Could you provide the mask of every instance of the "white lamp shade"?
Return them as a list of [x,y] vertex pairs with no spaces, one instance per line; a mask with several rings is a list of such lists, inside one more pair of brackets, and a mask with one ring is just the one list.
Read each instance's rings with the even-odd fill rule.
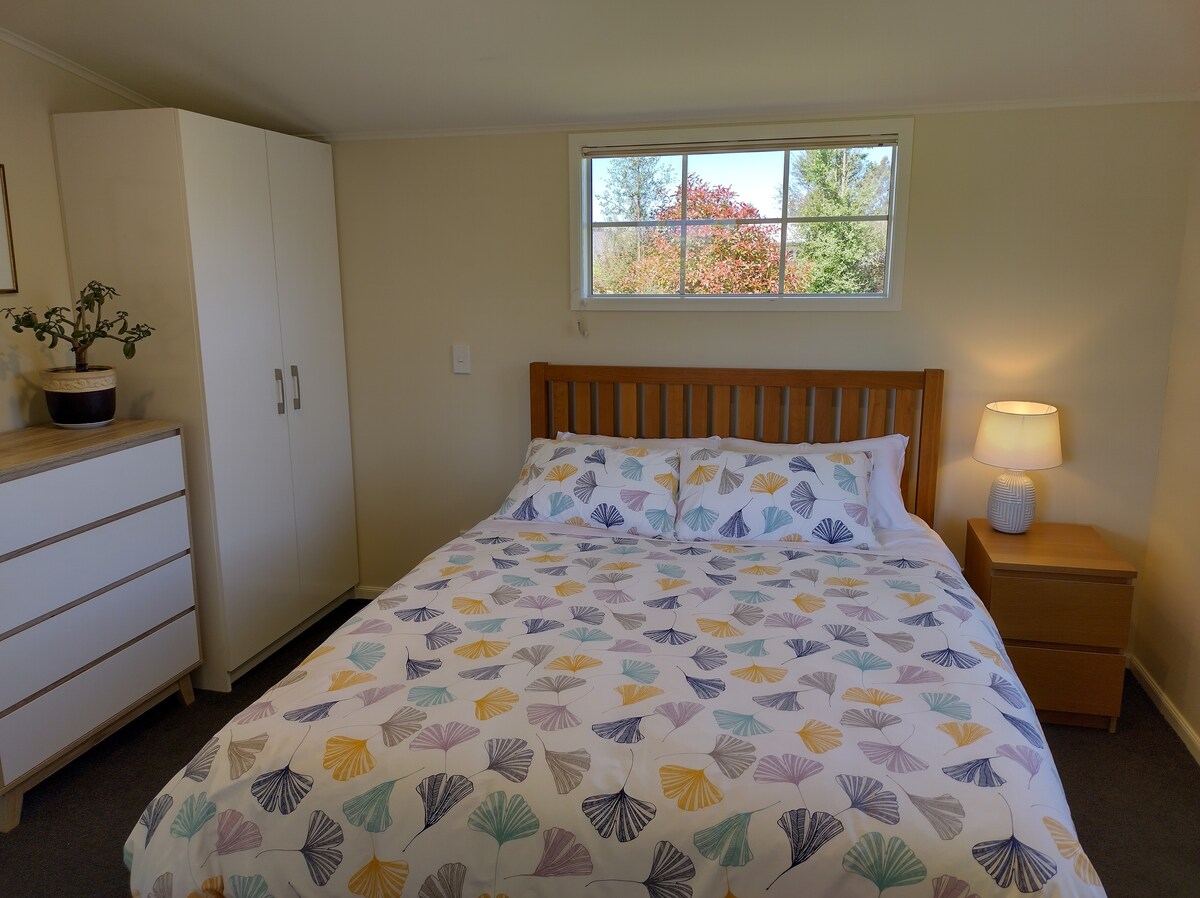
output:
[[973,453],[975,459],[986,464],[1018,471],[1044,469],[1059,466],[1062,462],[1058,408],[1043,403],[1023,401],[1001,401],[987,404],[983,413]]

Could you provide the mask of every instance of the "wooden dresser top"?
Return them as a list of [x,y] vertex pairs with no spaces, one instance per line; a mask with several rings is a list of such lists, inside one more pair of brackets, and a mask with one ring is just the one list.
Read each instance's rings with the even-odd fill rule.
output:
[[179,432],[180,427],[177,423],[152,420],[120,420],[101,427],[82,429],[66,429],[48,425],[37,425],[0,434],[0,483],[128,447],[166,437]]

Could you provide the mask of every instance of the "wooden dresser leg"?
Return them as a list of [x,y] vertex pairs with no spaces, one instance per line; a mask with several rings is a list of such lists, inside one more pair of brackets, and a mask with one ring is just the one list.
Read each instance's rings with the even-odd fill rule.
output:
[[0,796],[0,833],[6,833],[16,828],[20,821],[23,797],[23,790],[18,788],[4,793]]
[[192,684],[190,679],[190,675],[185,675],[178,683],[180,699],[185,706],[191,705],[194,701],[194,693]]
[[1109,722],[1108,731],[1111,734],[1116,733],[1117,727],[1118,717],[1111,717]]

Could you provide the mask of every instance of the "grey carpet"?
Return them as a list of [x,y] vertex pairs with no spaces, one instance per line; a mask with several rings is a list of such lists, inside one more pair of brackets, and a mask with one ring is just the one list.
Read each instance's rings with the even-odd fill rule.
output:
[[[8,898],[96,898],[128,895],[128,877],[122,862],[122,843],[159,787],[190,759],[211,734],[296,666],[323,638],[364,603],[350,601],[237,681],[233,693],[197,692],[197,702],[187,709],[174,699],[162,703],[25,795],[22,823],[12,833],[0,834],[0,894]],[[1102,877],[1110,898],[1200,895],[1200,768],[1132,677],[1128,678],[1119,733],[1054,726],[1045,728],[1070,800],[1081,841]]]

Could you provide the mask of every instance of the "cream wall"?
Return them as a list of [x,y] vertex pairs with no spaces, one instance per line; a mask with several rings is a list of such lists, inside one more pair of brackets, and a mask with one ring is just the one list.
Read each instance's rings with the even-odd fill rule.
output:
[[[1140,669],[1150,676],[1152,693],[1185,736],[1193,753],[1200,761],[1200,587],[1196,573],[1200,542],[1200,482],[1194,470],[1200,445],[1200,313],[1200,150],[1192,156],[1190,195],[1178,299],[1173,328],[1163,430],[1143,580],[1136,613],[1134,654]],[[1200,132],[1200,114],[1195,122]]]
[[[79,286],[69,284],[49,119],[52,113],[123,108],[135,105],[117,95],[0,40],[0,161],[5,167],[19,294],[0,294],[0,306],[30,306],[39,311],[53,305],[70,304]],[[61,348],[50,354],[28,334],[17,335],[8,329],[6,319],[0,323],[0,432],[49,420],[35,374],[40,368],[68,363],[69,353]]]
[[[732,366],[945,368],[948,373],[937,528],[960,551],[966,517],[980,515],[993,471],[969,459],[980,407],[991,398],[1033,398],[1062,408],[1065,464],[1037,475],[1041,519],[1094,522],[1143,571],[1138,590],[1134,654],[1156,697],[1200,750],[1200,602],[1192,583],[1200,497],[1189,467],[1200,439],[1200,357],[1200,163],[1197,103],[917,116],[916,120],[904,309],[897,313],[587,313],[588,338],[580,337],[568,305],[566,136],[559,134],[338,143],[335,153],[363,586],[385,587],[429,551],[492,511],[510,486],[527,438],[526,372],[529,360]],[[0,305],[43,307],[71,299],[51,140],[51,113],[131,107],[126,99],[0,40],[0,163],[5,165],[21,293],[0,296]],[[46,419],[33,372],[67,359],[0,328],[0,432]],[[471,343],[474,374],[450,374],[450,343]]]
[[[580,337],[568,306],[567,165],[565,134],[344,142],[334,144],[363,586],[386,587],[426,553],[495,509],[514,479],[528,435],[527,365],[530,360],[719,366],[945,368],[946,398],[937,526],[954,549],[961,550],[967,517],[981,515],[994,471],[969,459],[982,404],[998,398],[1052,401],[1062,409],[1065,465],[1037,475],[1041,519],[1093,522],[1139,567],[1145,559],[1186,201],[1180,186],[1192,166],[1194,103],[916,116],[904,306],[898,313],[587,313],[588,338]],[[470,343],[474,374],[451,374],[450,344]]]

